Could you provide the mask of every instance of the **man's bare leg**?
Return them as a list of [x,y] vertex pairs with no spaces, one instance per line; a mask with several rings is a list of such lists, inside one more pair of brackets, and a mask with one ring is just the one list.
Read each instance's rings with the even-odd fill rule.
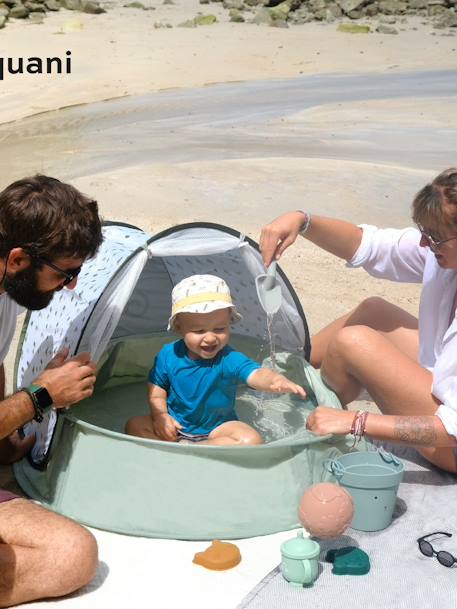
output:
[[417,357],[419,341],[418,336],[418,320],[413,316],[397,306],[377,297],[373,297],[365,300],[353,310],[328,325],[312,337],[311,363],[315,368],[320,368],[329,344],[336,334],[344,327],[359,325],[366,326],[378,331],[392,342],[401,351],[413,359],[417,361]]
[[[365,326],[349,326],[341,329],[329,343],[321,368],[321,374],[325,381],[338,395],[344,405],[356,399],[362,387],[366,388],[380,409],[385,414],[409,416],[434,415],[439,404],[431,394],[432,374],[403,352],[381,333]],[[419,450],[429,461],[448,471],[456,471],[454,448],[440,448],[424,447]],[[412,439],[418,440],[421,429],[409,430],[412,434],[416,433],[417,437]],[[402,439],[402,430],[398,429],[398,440]]]
[[25,499],[17,498],[0,504],[0,607],[7,607],[34,600],[51,597],[59,597],[70,593],[89,583],[95,574],[98,560],[97,545],[94,537],[89,531],[68,519],[43,508]]

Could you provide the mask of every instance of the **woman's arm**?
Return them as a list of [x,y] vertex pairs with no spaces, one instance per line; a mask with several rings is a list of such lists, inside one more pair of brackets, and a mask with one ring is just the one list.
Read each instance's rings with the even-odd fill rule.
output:
[[[439,417],[435,415],[425,416],[410,416],[388,415],[369,413],[366,420],[365,429],[365,435],[377,439],[414,446],[451,447],[457,445],[456,438],[447,433]],[[319,405],[309,416],[306,423],[307,429],[318,435],[325,435],[331,433],[339,435],[345,435],[350,433],[352,424],[356,414],[352,411],[342,411]]]
[[[336,219],[313,215],[310,221],[304,237],[330,253],[346,260],[351,260],[360,245],[362,237],[362,229],[351,223]],[[300,211],[294,211],[281,215],[262,229],[260,240],[260,247],[265,265],[269,265],[271,261],[279,259],[287,247],[293,244],[307,219],[307,213]]]

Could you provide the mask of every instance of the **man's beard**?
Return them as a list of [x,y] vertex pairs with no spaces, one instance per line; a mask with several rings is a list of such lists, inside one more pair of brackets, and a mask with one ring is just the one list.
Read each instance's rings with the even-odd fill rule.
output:
[[15,302],[24,307],[31,310],[39,310],[45,308],[51,301],[56,290],[42,292],[37,289],[37,270],[31,266],[23,270],[18,272],[13,276],[4,276],[3,286],[6,292]]

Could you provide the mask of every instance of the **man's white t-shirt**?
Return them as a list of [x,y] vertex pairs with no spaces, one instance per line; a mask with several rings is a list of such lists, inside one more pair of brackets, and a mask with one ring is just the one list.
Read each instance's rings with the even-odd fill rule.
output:
[[16,326],[17,316],[26,310],[10,298],[8,294],[4,293],[0,295],[0,365],[4,362],[5,358],[8,353],[14,334]]

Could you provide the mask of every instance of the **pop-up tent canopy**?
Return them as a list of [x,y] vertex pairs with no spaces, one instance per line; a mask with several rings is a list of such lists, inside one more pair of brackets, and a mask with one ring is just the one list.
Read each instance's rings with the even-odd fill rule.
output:
[[237,399],[238,417],[253,425],[264,435],[265,445],[241,447],[193,446],[136,438],[122,433],[128,417],[148,412],[146,397],[147,374],[160,347],[176,337],[166,332],[173,285],[191,274],[212,273],[226,279],[243,320],[234,326],[231,344],[254,359],[271,365],[270,350],[266,335],[266,317],[257,299],[253,278],[264,271],[257,245],[240,233],[221,225],[202,223],[177,226],[152,237],[129,225],[109,223],[104,229],[105,240],[96,257],[84,265],[76,289],[59,291],[46,309],[27,314],[16,360],[15,381],[17,388],[31,384],[62,345],[69,345],[71,354],[89,350],[100,367],[94,396],[66,411],[52,411],[40,424],[33,422],[24,427],[25,434],[36,433],[37,440],[30,456],[14,466],[17,480],[26,493],[55,510],[91,526],[129,534],[186,539],[234,538],[268,533],[298,527],[297,506],[302,491],[311,484],[331,477],[322,464],[347,450],[346,440],[315,437],[304,429],[307,414],[318,402],[341,408],[336,396],[324,386],[317,372],[307,363],[310,347],[308,328],[300,303],[284,273],[278,269],[283,301],[273,324],[278,369],[306,387],[309,398],[304,401],[292,396],[268,396],[240,386]]

